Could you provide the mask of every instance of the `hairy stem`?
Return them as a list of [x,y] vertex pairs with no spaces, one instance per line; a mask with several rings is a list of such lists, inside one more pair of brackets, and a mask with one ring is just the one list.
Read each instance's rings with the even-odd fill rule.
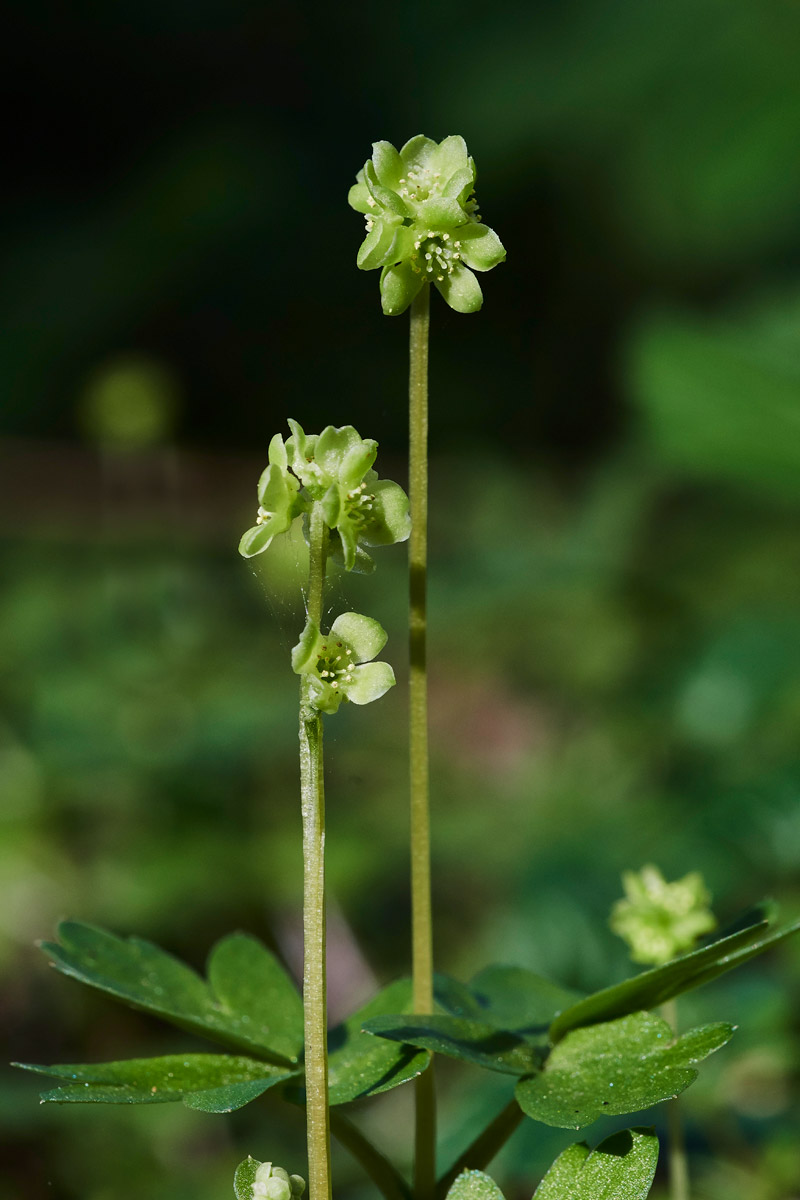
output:
[[[410,588],[410,788],[413,1008],[419,1015],[433,1012],[433,965],[430,848],[429,773],[426,648],[427,618],[428,394],[429,285],[423,287],[411,307],[410,322],[409,423],[410,433],[409,483],[411,530],[409,545]],[[436,1172],[436,1105],[433,1066],[416,1079],[415,1186],[416,1200],[433,1200]]]
[[509,1103],[461,1155],[436,1184],[436,1200],[443,1200],[456,1177],[465,1169],[474,1169],[481,1170],[487,1166],[520,1124],[524,1115],[516,1100],[512,1099]]
[[339,1143],[347,1149],[360,1164],[386,1200],[411,1200],[411,1189],[392,1163],[369,1141],[353,1123],[335,1107],[330,1114],[332,1132]]
[[[299,732],[304,874],[304,966],[303,989],[305,1033],[305,1061],[309,1200],[331,1200],[330,1148],[330,1125],[328,1099],[325,872],[325,822],[322,719],[310,704],[307,680],[301,679]],[[309,564],[308,617],[320,626],[328,534],[319,507],[315,504],[311,511],[309,534],[310,557]]]
[[[679,1099],[675,1098],[666,1102],[670,1196],[672,1200],[690,1200],[688,1161],[683,1126],[681,1118]],[[677,1034],[677,1001],[672,999],[661,1005],[661,1014]]]

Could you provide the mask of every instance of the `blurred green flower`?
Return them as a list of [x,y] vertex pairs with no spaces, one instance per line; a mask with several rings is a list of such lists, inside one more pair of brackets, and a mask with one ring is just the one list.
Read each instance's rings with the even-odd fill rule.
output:
[[387,635],[378,622],[371,618],[351,612],[337,616],[328,635],[323,635],[314,621],[308,620],[299,641],[292,651],[292,669],[309,680],[311,705],[318,711],[331,714],[337,711],[342,700],[364,705],[379,698],[395,684],[394,672],[388,663],[372,661],[386,643]]
[[399,152],[389,142],[374,143],[372,158],[365,163],[347,197],[351,206],[366,216],[367,235],[358,252],[357,266],[364,271],[381,267],[380,289],[384,314],[397,315],[405,311],[425,284],[433,283],[451,308],[464,313],[477,311],[482,305],[482,291],[473,271],[488,271],[505,259],[505,251],[495,232],[481,222],[474,193],[476,169],[462,136],[449,136],[438,144],[420,134],[406,143]]
[[611,929],[629,945],[632,961],[657,966],[693,948],[698,937],[714,929],[718,922],[708,907],[711,897],[699,872],[693,872],[669,884],[656,866],[647,865],[639,872],[624,872],[622,878],[626,896],[614,904],[609,922]]
[[409,501],[403,490],[393,481],[381,480],[371,468],[377,453],[377,441],[362,438],[352,426],[325,428],[320,435],[307,435],[296,421],[288,420],[293,433],[286,441],[278,434],[272,439],[269,449],[270,464],[259,481],[259,508],[256,526],[247,531],[241,540],[239,550],[247,558],[266,550],[276,534],[287,531],[297,514],[308,512],[312,503],[320,503],[326,525],[331,531],[330,556],[347,569],[367,573],[374,568],[374,562],[363,547],[394,544],[406,540],[410,534]]

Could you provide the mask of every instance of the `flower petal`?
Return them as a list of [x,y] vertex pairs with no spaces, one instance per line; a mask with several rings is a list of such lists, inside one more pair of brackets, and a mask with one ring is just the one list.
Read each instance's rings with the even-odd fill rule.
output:
[[346,685],[346,695],[349,700],[358,705],[363,705],[371,702],[383,696],[396,682],[392,667],[387,662],[371,662],[354,668],[352,681]]
[[359,269],[368,270],[385,265],[385,259],[386,251],[392,246],[395,239],[395,230],[392,225],[376,218],[371,229],[367,234],[357,253],[357,265]]
[[441,188],[441,195],[446,198],[452,198],[458,200],[461,204],[461,193],[471,190],[474,182],[472,169],[465,167],[457,171],[447,180],[447,183]]
[[436,168],[440,173],[442,179],[448,179],[456,172],[469,167],[469,157],[466,143],[463,137],[459,135],[450,135],[440,143],[435,154]]
[[245,558],[250,558],[266,550],[276,534],[263,524],[252,527],[242,537],[239,544],[239,553]]
[[410,263],[406,261],[393,266],[384,268],[380,280],[382,307],[385,315],[399,315],[407,309],[420,290],[423,284],[422,277],[412,271]]
[[363,182],[363,172],[359,172],[361,179],[349,189],[348,196],[348,202],[350,206],[360,213],[367,214],[373,210],[374,205],[370,203],[371,197],[365,182]]
[[292,649],[291,656],[292,670],[299,675],[312,671],[321,652],[323,641],[319,629],[315,623],[309,619],[302,632],[298,644]]
[[461,242],[461,257],[468,266],[478,271],[488,271],[506,259],[506,252],[496,233],[484,224],[472,224],[458,230],[458,237]]
[[471,313],[479,310],[483,300],[480,286],[474,274],[468,268],[458,265],[441,281],[436,281],[435,285],[444,298],[448,305],[456,311],[463,313]]
[[373,199],[388,212],[405,219],[409,215],[409,211],[405,203],[397,193],[382,186],[378,180],[373,164],[369,160],[364,167],[366,184]]
[[399,485],[389,480],[380,480],[371,485],[370,490],[374,496],[372,518],[363,531],[360,540],[368,546],[389,545],[407,540],[410,534],[409,500],[406,494]]
[[273,463],[285,471],[288,466],[288,460],[287,451],[281,434],[275,434],[269,443],[268,454],[269,463]]
[[421,224],[427,224],[431,230],[446,229],[452,229],[464,224],[468,218],[459,202],[455,199],[451,199],[440,197],[435,197],[418,204],[418,219]]
[[341,427],[327,426],[317,438],[315,450],[315,459],[318,467],[327,478],[328,486],[336,479],[344,484],[343,469],[347,465],[351,473],[353,457],[366,462],[357,483],[374,460],[377,452],[377,443],[372,439],[362,439],[353,426],[349,425]]
[[314,708],[323,713],[332,714],[336,713],[344,696],[341,690],[332,688],[326,681],[311,673],[308,677],[308,683],[311,702]]
[[417,135],[409,140],[400,150],[400,156],[406,168],[425,167],[430,164],[438,148],[438,144],[423,135]]
[[400,155],[394,146],[385,140],[373,144],[373,150],[372,161],[378,181],[384,187],[393,191],[398,191],[401,178],[404,174],[404,167]]
[[348,612],[337,617],[332,626],[329,637],[333,639],[340,639],[352,648],[355,660],[359,663],[367,662],[375,657],[386,644],[387,634],[377,620],[352,612]]

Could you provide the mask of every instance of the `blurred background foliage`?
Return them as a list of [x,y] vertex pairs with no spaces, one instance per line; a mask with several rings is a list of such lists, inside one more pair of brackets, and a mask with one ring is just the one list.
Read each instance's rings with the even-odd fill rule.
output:
[[[382,443],[381,474],[404,478],[406,323],[381,317],[375,276],[354,269],[362,227],[345,194],[373,139],[463,133],[479,165],[481,207],[508,247],[508,262],[485,280],[486,310],[470,323],[436,303],[433,317],[432,720],[438,966],[465,977],[488,961],[516,961],[571,985],[594,988],[631,970],[605,922],[622,870],[655,860],[669,878],[702,869],[723,919],[768,892],[796,914],[800,897],[800,554],[800,222],[800,9],[788,0],[563,0],[518,6],[453,3],[311,8],[245,0],[56,5],[31,0],[12,6],[1,51],[8,112],[0,296],[3,492],[0,953],[12,1057],[41,1062],[168,1052],[190,1042],[48,973],[31,946],[64,914],[148,936],[200,967],[212,941],[235,926],[259,934],[297,968],[300,873],[293,680],[287,659],[301,620],[302,545],[293,540],[250,567],[235,557],[269,439],[291,414],[309,429],[350,422]],[[400,685],[381,704],[328,721],[333,1010],[339,1015],[408,966],[403,550],[384,551],[374,580],[338,579],[330,603],[373,612],[389,629]],[[232,1167],[248,1152],[302,1169],[302,1120],[268,1098],[227,1120],[166,1106],[145,1111],[38,1109],[36,1080],[3,1073],[0,1106],[6,1128],[2,1200],[208,1199],[231,1194]],[[800,947],[794,944],[685,1001],[685,1019],[736,1020],[743,1028],[685,1097],[698,1200],[790,1200],[800,1180],[797,1000]],[[482,1094],[446,1064],[441,1072],[445,1159],[506,1096],[500,1077]],[[568,1138],[528,1123],[497,1164],[509,1197],[523,1196]],[[356,1114],[382,1145],[407,1157],[404,1088]],[[369,1195],[356,1169],[340,1156],[337,1192]]]

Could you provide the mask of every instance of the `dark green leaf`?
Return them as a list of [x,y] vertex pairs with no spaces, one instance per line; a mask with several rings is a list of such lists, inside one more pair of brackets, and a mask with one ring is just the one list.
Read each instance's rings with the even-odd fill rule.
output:
[[304,1037],[303,1002],[297,990],[278,961],[256,938],[237,932],[221,940],[212,950],[208,965],[208,983],[223,1012],[231,1018],[237,1017],[248,1034],[252,1025],[256,1028],[258,1044],[264,1044],[291,1060],[296,1060],[302,1052]]
[[239,1164],[234,1174],[234,1189],[236,1200],[253,1200],[253,1185],[256,1180],[256,1173],[261,1162],[248,1155],[248,1158]]
[[255,939],[237,933],[223,940],[212,952],[209,965],[213,985],[221,990],[219,995],[193,970],[150,942],[135,937],[123,939],[95,927],[77,922],[63,922],[59,927],[60,943],[42,942],[42,948],[60,971],[114,996],[133,1007],[151,1012],[178,1026],[237,1049],[255,1051],[276,1064],[287,1065],[296,1060],[302,1045],[302,1020],[298,1023],[299,999],[291,981],[270,952]]
[[555,1161],[536,1190],[534,1200],[645,1200],[650,1190],[657,1164],[659,1148],[657,1138],[651,1129],[635,1128],[617,1132],[606,1139],[591,1153],[585,1144],[577,1143],[567,1148]]
[[518,1103],[527,1115],[546,1124],[562,1128],[582,1128],[602,1116],[622,1115],[643,1110],[684,1090],[697,1076],[693,1066],[726,1043],[733,1033],[733,1025],[715,1024],[693,1030],[676,1039],[669,1025],[657,1015],[641,1012],[606,1023],[577,1029],[571,1032],[553,1049],[542,1071],[534,1077],[520,1081],[515,1092]]
[[800,920],[791,925],[762,937],[767,923],[760,922],[744,930],[589,996],[563,1011],[550,1026],[550,1039],[556,1043],[570,1030],[621,1016],[644,1009],[651,1009],[680,994],[707,982],[756,956],[800,929]]
[[229,1112],[244,1105],[274,1085],[291,1077],[291,1073],[257,1060],[237,1056],[206,1054],[185,1054],[93,1064],[63,1064],[48,1066],[16,1064],[27,1070],[69,1081],[66,1085],[41,1094],[41,1100],[59,1103],[93,1102],[139,1104],[165,1103],[182,1100],[189,1107],[210,1112]]
[[365,1023],[365,1029],[378,1037],[411,1044],[499,1072],[508,1074],[523,1075],[539,1069],[544,1051],[515,1033],[498,1029],[489,1023],[445,1015],[419,1016],[406,1016],[393,1014],[374,1018]]
[[[362,1031],[362,1026],[367,1020],[387,1011],[395,1012],[410,1003],[411,985],[409,980],[399,980],[385,988],[346,1021],[329,1031],[329,1097],[331,1105],[338,1105],[391,1089],[421,1074],[429,1066],[430,1054],[411,1045],[398,1045],[381,1041]],[[305,1104],[304,1088],[299,1085],[287,1089],[286,1097],[296,1103]]]
[[483,1019],[501,1028],[522,1032],[534,1033],[546,1029],[557,1014],[577,1001],[583,994],[560,986],[522,967],[508,966],[490,966],[477,974],[470,983],[470,990],[477,998],[483,1010]]
[[394,1045],[381,1041],[363,1032],[362,1027],[369,1019],[387,1012],[397,1012],[410,1004],[411,986],[409,980],[399,980],[385,988],[341,1025],[330,1031],[329,1038],[329,1092],[331,1104],[340,1104],[362,1097],[391,1089],[421,1074],[429,1066],[430,1055],[409,1045]]
[[503,1200],[503,1194],[498,1186],[489,1176],[478,1170],[464,1170],[454,1181],[447,1194],[447,1200]]

